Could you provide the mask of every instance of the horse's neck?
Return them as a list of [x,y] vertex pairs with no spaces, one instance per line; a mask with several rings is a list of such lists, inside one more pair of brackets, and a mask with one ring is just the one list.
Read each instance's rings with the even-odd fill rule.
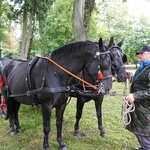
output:
[[[77,59],[76,56],[71,58],[66,58],[65,60],[65,58],[61,60],[57,58],[57,60],[55,60],[56,64],[53,64],[53,66],[58,72],[64,69],[66,71],[61,72],[62,74],[68,72],[68,71],[74,73],[72,74],[78,75],[84,68],[85,63],[82,58]],[[57,65],[58,63],[58,67]]]

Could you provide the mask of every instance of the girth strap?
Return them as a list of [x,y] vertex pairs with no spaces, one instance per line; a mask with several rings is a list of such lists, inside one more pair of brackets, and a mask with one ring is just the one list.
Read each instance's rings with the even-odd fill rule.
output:
[[70,87],[69,86],[65,87],[59,87],[53,88],[45,87],[33,90],[29,91],[26,92],[28,93],[20,94],[9,95],[9,97],[14,97],[27,96],[36,95],[40,93],[54,93],[58,92],[56,93],[61,92],[65,92],[70,91]]
[[33,90],[27,92],[27,96],[29,96],[33,94],[33,95],[41,93],[55,93],[62,92],[66,92],[70,90],[70,87],[68,86],[66,87],[58,87],[54,88],[44,87],[41,89],[41,88]]

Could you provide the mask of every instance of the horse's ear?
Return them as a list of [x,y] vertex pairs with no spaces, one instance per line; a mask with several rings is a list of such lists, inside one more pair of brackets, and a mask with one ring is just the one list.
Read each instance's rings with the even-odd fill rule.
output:
[[114,42],[114,37],[113,35],[110,39],[109,43],[109,47],[111,47]]
[[123,63],[127,63],[127,55],[124,54],[122,58]]
[[120,48],[121,47],[124,41],[124,38],[117,44]]
[[104,48],[103,41],[101,37],[99,40],[99,46],[100,50],[102,50],[103,52]]

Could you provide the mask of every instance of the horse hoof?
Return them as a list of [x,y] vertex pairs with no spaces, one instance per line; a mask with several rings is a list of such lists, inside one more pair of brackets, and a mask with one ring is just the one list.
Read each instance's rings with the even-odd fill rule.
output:
[[86,136],[85,133],[81,132],[74,132],[74,136],[75,136],[79,137]]
[[59,147],[59,150],[67,150],[67,147],[65,146],[63,147]]
[[50,150],[49,145],[48,144],[44,144],[43,146],[44,150]]
[[63,127],[64,126],[66,125],[66,121],[64,119],[62,122]]
[[5,119],[6,119],[6,115],[4,114],[2,114],[2,118]]
[[80,133],[75,131],[73,134],[75,136],[80,137]]
[[16,129],[16,133],[22,133],[22,129],[20,128],[18,129]]
[[10,131],[10,135],[13,136],[14,136],[16,132],[14,131]]
[[106,137],[107,136],[106,133],[101,133],[100,136],[102,137]]
[[44,150],[51,150],[48,148],[44,148]]

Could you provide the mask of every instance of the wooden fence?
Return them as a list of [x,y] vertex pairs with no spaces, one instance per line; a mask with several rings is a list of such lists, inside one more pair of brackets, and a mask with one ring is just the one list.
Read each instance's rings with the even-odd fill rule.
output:
[[133,64],[131,65],[125,65],[126,70],[134,70],[138,68],[139,66],[139,64]]

